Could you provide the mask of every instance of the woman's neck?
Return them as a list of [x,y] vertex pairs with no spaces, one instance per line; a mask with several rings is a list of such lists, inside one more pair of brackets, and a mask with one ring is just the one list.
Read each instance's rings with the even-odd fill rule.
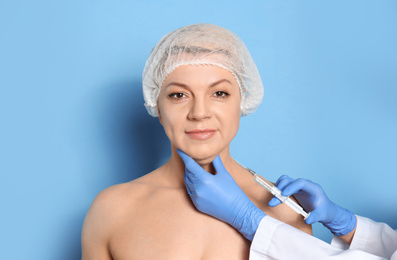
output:
[[[184,178],[185,166],[183,161],[180,157],[176,150],[177,149],[172,149],[172,155],[171,157],[164,166],[165,167],[166,175],[169,176],[168,180],[173,183],[180,187],[185,187]],[[236,163],[231,156],[228,148],[221,151],[220,155],[222,162],[226,169],[233,169]],[[208,159],[204,161],[196,160],[197,163],[206,171],[214,175],[216,172],[212,162],[216,157]]]

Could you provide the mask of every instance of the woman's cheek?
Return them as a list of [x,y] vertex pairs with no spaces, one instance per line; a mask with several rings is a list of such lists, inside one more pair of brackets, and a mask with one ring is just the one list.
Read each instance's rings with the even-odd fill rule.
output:
[[163,126],[166,133],[171,143],[174,143],[181,137],[182,133],[181,124],[179,120],[178,121],[176,117],[165,117],[163,121]]

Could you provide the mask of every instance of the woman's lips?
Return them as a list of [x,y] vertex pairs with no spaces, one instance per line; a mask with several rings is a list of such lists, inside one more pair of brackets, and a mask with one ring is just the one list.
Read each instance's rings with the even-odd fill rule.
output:
[[201,130],[197,129],[195,130],[187,131],[185,132],[190,138],[198,140],[205,140],[209,139],[215,135],[216,131],[217,130],[209,129],[203,129]]

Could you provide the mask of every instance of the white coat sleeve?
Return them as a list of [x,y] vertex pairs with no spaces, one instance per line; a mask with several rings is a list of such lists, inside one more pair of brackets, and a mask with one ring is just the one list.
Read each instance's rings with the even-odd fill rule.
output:
[[373,260],[386,259],[381,257],[370,254],[363,251],[351,249],[349,250],[345,250],[331,245],[291,226],[268,216],[267,216],[262,219],[252,242],[250,250],[250,260],[279,259],[281,260],[286,259],[316,259],[345,260],[350,259]]
[[393,230],[391,227],[384,223],[379,223],[375,222],[370,219],[358,216],[357,216],[357,228],[350,247],[347,246],[342,240],[335,236],[334,237],[331,243],[332,245],[337,246],[347,247],[351,249],[363,251],[371,254],[387,258],[397,259],[397,231]]

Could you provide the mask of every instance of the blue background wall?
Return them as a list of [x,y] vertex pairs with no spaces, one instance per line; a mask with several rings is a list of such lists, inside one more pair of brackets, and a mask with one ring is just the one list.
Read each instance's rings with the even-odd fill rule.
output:
[[[0,193],[1,207],[0,214],[2,259],[80,259],[80,233],[85,214],[97,193],[111,185],[132,180],[154,169],[166,161],[169,155],[169,144],[158,121],[147,114],[143,106],[141,75],[145,61],[156,42],[166,33],[185,25],[200,22],[214,23],[232,30],[244,40],[257,64],[265,86],[264,102],[255,114],[242,119],[240,131],[232,144],[232,154],[239,161],[274,181],[282,174],[307,178],[322,184],[331,199],[354,212],[397,227],[397,72],[397,1],[249,1],[245,4],[240,1],[103,1],[53,1],[1,0],[0,5],[0,125]],[[328,242],[332,236],[319,225],[315,225],[315,234]]]

